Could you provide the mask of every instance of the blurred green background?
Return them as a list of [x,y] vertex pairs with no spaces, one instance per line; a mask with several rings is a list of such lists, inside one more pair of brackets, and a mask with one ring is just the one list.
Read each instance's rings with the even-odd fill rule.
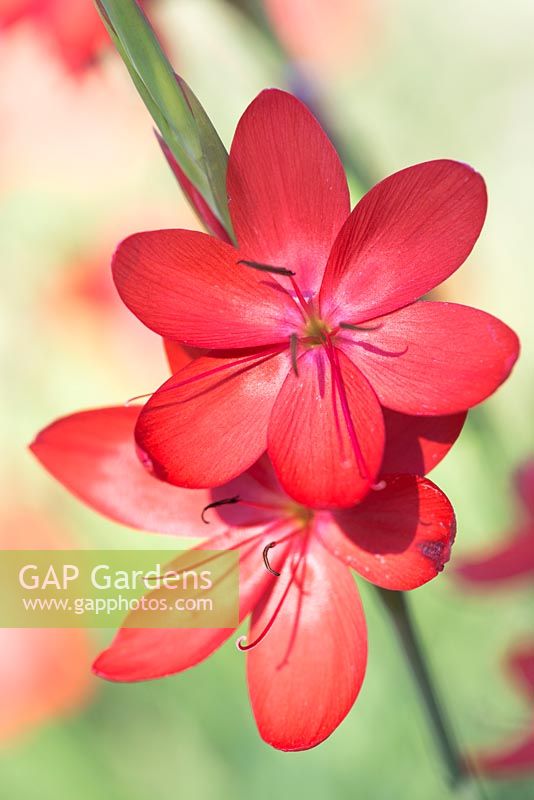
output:
[[[58,416],[78,409],[117,404],[150,389],[167,376],[160,342],[131,318],[113,296],[108,261],[116,241],[135,230],[164,226],[193,227],[195,223],[154,141],[150,120],[117,58],[109,52],[101,64],[82,76],[69,76],[30,24],[0,34],[0,248],[6,282],[1,297],[3,459],[0,485],[2,533],[22,547],[42,521],[77,547],[176,547],[181,543],[118,527],[81,506],[41,470],[25,449],[37,430]],[[530,0],[427,2],[423,0],[355,0],[351,3],[311,3],[297,24],[272,1],[270,9],[287,52],[316,84],[343,149],[378,179],[411,163],[447,156],[472,163],[487,180],[491,205],[483,235],[466,265],[443,287],[442,296],[491,311],[516,329],[522,339],[523,355],[507,385],[471,416],[457,446],[431,476],[450,496],[458,515],[458,535],[452,562],[462,554],[481,552],[513,529],[520,515],[511,487],[511,471],[534,451],[532,401],[534,385],[533,272],[532,268],[534,99],[534,6]],[[81,699],[58,718],[49,718],[0,744],[0,792],[18,800],[73,798],[88,800],[263,798],[272,797],[409,799],[450,797],[437,756],[405,664],[371,590],[360,581],[368,620],[371,653],[366,681],[353,712],[324,745],[303,754],[273,752],[258,736],[248,703],[243,658],[231,641],[206,663],[181,675],[145,685],[109,685],[89,677]],[[410,598],[437,681],[463,745],[472,749],[501,743],[532,724],[532,712],[504,676],[501,664],[508,648],[534,635],[533,586],[526,583],[473,596],[458,585],[450,569]],[[151,9],[175,66],[195,90],[227,144],[244,106],[266,85],[286,86],[294,72],[270,37],[260,31],[249,16],[260,4],[217,0],[156,0]],[[488,798],[533,798],[534,780],[484,782]],[[1,659],[15,671],[39,663],[39,654],[26,651],[20,664],[10,647],[2,647]],[[88,645],[93,656],[112,636],[99,630]]]

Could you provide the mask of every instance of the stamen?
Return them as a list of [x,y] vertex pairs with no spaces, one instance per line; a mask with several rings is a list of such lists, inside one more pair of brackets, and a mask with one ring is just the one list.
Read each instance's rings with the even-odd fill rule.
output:
[[[260,533],[243,541],[238,544],[224,550],[216,552],[215,554],[196,562],[193,564],[187,564],[187,569],[192,570],[196,569],[220,558],[228,552],[232,550],[240,548],[263,535],[264,534]],[[154,580],[158,578],[148,575],[143,576],[143,581],[146,586],[146,581]],[[199,554],[203,552],[200,548],[195,548],[189,552],[191,553],[198,552]],[[158,576],[161,578],[170,573],[166,573],[162,576]],[[255,548],[254,544],[252,547]]]
[[[216,552],[215,555],[210,556],[192,565],[188,565],[188,569],[196,569],[219,558],[228,552],[240,549],[251,543],[251,552],[253,550],[257,552],[257,545],[256,541],[261,538],[265,537],[265,535],[272,532],[276,527],[280,525],[280,521],[277,521],[277,523],[269,526],[261,531],[235,543],[228,547]],[[198,552],[199,556],[203,551],[204,544],[195,548],[191,552]],[[282,538],[279,542],[283,541]]]
[[341,426],[338,409],[337,385],[335,380],[331,380],[331,397],[333,408],[335,425],[338,438],[341,444],[342,439],[342,435]]
[[388,351],[371,344],[372,343],[361,341],[352,341],[351,344],[352,344],[374,354],[386,357],[400,357],[404,355],[408,352],[408,345],[405,346],[403,350],[397,351]]
[[[302,529],[296,528],[281,538],[277,540],[272,542],[265,547],[263,551],[263,559],[266,567],[269,572],[279,578],[280,573],[272,569],[269,562],[268,557],[268,551],[276,546],[281,544],[286,541],[292,538],[297,534],[302,532]],[[271,531],[265,530],[264,533],[265,534]],[[286,522],[283,519],[282,522]]]
[[266,546],[263,551],[263,559],[267,570],[274,576],[279,577],[281,573],[274,570],[270,565],[268,558],[268,551],[276,546],[277,542],[275,541],[267,545]]
[[357,325],[349,323],[344,322],[340,322],[339,327],[343,329],[361,331],[372,331],[380,329],[383,325],[383,323],[379,323],[375,325],[370,326],[362,325]]
[[237,495],[232,497],[219,500],[220,501],[215,501],[209,504],[203,509],[201,513],[201,517],[202,521],[206,524],[210,524],[209,520],[205,520],[205,513],[210,509],[221,506],[226,505],[235,504],[240,501],[240,497]]
[[336,349],[329,338],[325,348],[331,364],[332,376],[336,384],[340,402],[348,433],[352,446],[358,468],[362,479],[368,480],[369,476],[367,469],[359,443],[349,407],[348,400]]
[[[202,380],[215,374],[237,367],[248,364],[250,362],[257,362],[251,366],[258,366],[278,355],[287,349],[287,343],[268,346],[250,355],[239,358],[227,363],[201,373],[194,375],[187,379],[161,387],[156,391],[158,395],[176,390],[185,386]],[[126,405],[138,399],[151,396],[156,393],[154,392],[143,395],[140,395],[127,401]],[[176,373],[174,377],[181,373]]]
[[[266,527],[263,530],[261,535],[265,537],[274,533],[278,529],[284,529],[284,527],[287,527],[290,522],[286,517],[282,517],[277,520],[275,520]],[[290,533],[285,535],[281,538],[276,540],[276,543],[279,544],[285,541],[290,538],[298,532],[298,529],[293,529]]]
[[250,507],[270,511],[278,511],[282,509],[283,505],[282,501],[278,502],[269,503],[265,503],[249,500],[241,500],[242,505]]
[[283,267],[279,267],[271,265],[263,264],[258,262],[246,260],[240,260],[236,264],[241,264],[252,268],[261,271],[275,274],[290,277],[294,276],[296,273],[290,270]]
[[132,397],[125,401],[124,406],[127,407],[139,400],[151,397],[154,393],[155,392],[150,392],[152,393],[148,393]]
[[[293,277],[290,278],[293,288],[305,315],[309,317],[311,316],[311,312],[309,304],[306,300],[299,287]],[[296,273],[292,273],[293,275]]]
[[307,537],[305,538],[297,562],[292,571],[291,576],[275,609],[269,621],[261,633],[254,641],[249,644],[243,644],[247,641],[247,636],[242,636],[237,640],[236,645],[239,650],[243,652],[250,650],[260,644],[266,636],[272,627],[280,611],[295,580],[295,577],[305,552],[307,541]]
[[298,366],[297,362],[298,344],[298,338],[297,334],[293,333],[290,337],[290,350],[292,367],[296,376],[298,377]]
[[[188,564],[187,568],[191,570],[196,569],[220,558],[229,552],[236,550],[240,550],[247,545],[251,545],[246,556],[258,551],[257,550],[257,540],[264,537],[268,534],[274,533],[276,529],[286,524],[286,519],[277,520],[263,528],[257,533],[233,544],[230,546],[216,552],[208,557],[196,562],[193,564]],[[204,545],[194,548],[189,552],[202,554]],[[280,544],[298,531],[293,531],[292,533],[281,538],[275,543]],[[153,580],[154,576],[149,576],[149,580]],[[148,577],[144,576],[143,580]],[[226,572],[223,577],[228,574]]]

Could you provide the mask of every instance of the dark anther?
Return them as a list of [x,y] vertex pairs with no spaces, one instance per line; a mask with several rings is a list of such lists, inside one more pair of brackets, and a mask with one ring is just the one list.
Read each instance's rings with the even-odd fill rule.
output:
[[205,519],[205,514],[209,509],[214,508],[220,506],[234,504],[238,503],[240,500],[240,496],[236,496],[227,498],[217,501],[215,501],[209,504],[202,510],[201,517],[202,521],[206,524],[210,524],[208,520]]
[[339,322],[339,327],[344,329],[360,331],[371,331],[380,329],[382,327],[382,323],[379,323],[373,326],[357,325],[352,324],[343,322]]
[[290,351],[292,367],[296,376],[298,377],[297,352],[298,350],[298,339],[297,334],[291,334],[290,339]]
[[278,544],[276,542],[272,542],[266,546],[263,551],[263,559],[267,570],[276,577],[280,577],[280,573],[274,570],[270,565],[268,558],[268,551]]
[[262,271],[290,277],[294,276],[296,273],[286,268],[269,265],[247,260],[239,260],[237,263]]

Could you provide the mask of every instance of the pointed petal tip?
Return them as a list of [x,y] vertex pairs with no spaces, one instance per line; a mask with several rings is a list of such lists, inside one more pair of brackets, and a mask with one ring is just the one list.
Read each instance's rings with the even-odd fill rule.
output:
[[39,458],[37,450],[38,450],[40,431],[34,437],[26,446],[29,451],[37,458]]
[[251,650],[247,656],[247,676],[251,703],[258,730],[264,741],[276,749],[288,752],[310,749],[325,740],[344,720],[356,701],[364,680],[367,658],[367,633],[364,613],[356,584],[347,567],[323,546],[318,538],[312,537],[308,546],[302,573],[290,575],[286,572],[276,581],[272,592],[252,613],[251,638],[264,630],[267,623],[274,624],[268,641]]
[[238,123],[230,151],[227,179],[230,212],[237,240],[242,251],[261,263],[286,265],[298,273],[300,290],[311,292],[318,291],[331,248],[337,234],[350,212],[350,196],[343,166],[331,142],[314,115],[303,102],[289,93],[278,89],[268,89],[260,93],[247,107]]
[[492,314],[463,304],[435,301],[424,301],[411,304],[382,318],[382,327],[373,334],[373,349],[366,348],[357,339],[343,343],[345,352],[354,359],[377,393],[382,405],[403,414],[448,416],[460,413],[481,403],[496,391],[509,376],[519,354],[519,340],[514,331]]
[[144,682],[155,678],[164,677],[164,675],[156,675],[154,676],[139,674],[133,670],[128,670],[128,658],[123,655],[121,658],[121,648],[112,642],[109,647],[101,652],[94,661],[91,668],[91,672],[97,677],[112,683],[131,683]]
[[370,189],[357,204],[338,234],[330,254],[321,289],[322,312],[341,313],[345,320],[356,323],[370,320],[402,308],[419,299],[431,289],[440,284],[461,266],[475,245],[483,226],[487,209],[487,193],[483,178],[472,168],[451,159],[439,159],[409,166],[383,179]]
[[[125,660],[120,658],[116,659],[116,649],[112,643],[108,648],[100,653],[92,664],[91,669],[92,674],[96,677],[111,683],[135,683],[144,682],[154,679],[150,676],[138,675],[134,673],[128,675],[128,670],[125,664]],[[156,675],[155,678],[166,677],[163,675]]]
[[260,730],[259,732],[262,739],[269,746],[281,752],[302,752],[316,748],[328,739],[335,731],[330,731],[308,740],[304,739],[298,740],[291,744],[284,740],[280,741],[276,738],[273,738],[266,735]]
[[110,650],[105,650],[96,658],[91,667],[91,672],[97,677],[109,681],[113,682],[118,681],[106,667],[106,657]]

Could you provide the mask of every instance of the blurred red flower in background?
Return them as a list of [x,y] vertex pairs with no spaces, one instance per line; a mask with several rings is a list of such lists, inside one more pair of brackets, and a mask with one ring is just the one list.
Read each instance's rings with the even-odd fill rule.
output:
[[[250,644],[245,645],[251,702],[261,736],[271,745],[288,751],[316,746],[334,730],[352,707],[364,678],[367,648],[365,621],[358,592],[347,565],[376,585],[397,590],[414,589],[437,575],[448,559],[455,531],[454,513],[447,499],[433,483],[418,475],[384,475],[376,489],[359,506],[344,512],[315,512],[294,502],[283,492],[265,456],[246,473],[218,490],[182,490],[156,479],[141,463],[135,451],[133,433],[139,409],[122,407],[83,412],[61,419],[39,433],[31,449],[45,467],[75,495],[106,516],[134,527],[184,536],[205,536],[202,512],[209,505],[212,536],[199,549],[240,550],[240,620],[251,614]],[[95,663],[96,674],[115,681],[145,680],[179,672],[200,662],[232,635],[233,629],[123,630]],[[435,465],[457,437],[464,418],[414,419],[404,419],[399,436],[397,415],[392,415],[384,467]]]
[[[0,661],[0,745],[4,745],[44,723],[79,709],[90,699],[96,684],[89,671],[94,649],[86,630],[76,629],[0,628],[0,650],[3,655]],[[37,514],[21,509],[17,509],[2,518],[0,549],[72,549],[73,541],[44,520],[42,513]]]
[[313,68],[321,78],[326,71],[336,73],[349,69],[362,60],[373,40],[373,24],[377,11],[376,5],[366,0],[277,0],[264,0],[263,5],[277,36],[283,44],[292,58],[301,65]]
[[[37,28],[49,41],[67,68],[74,73],[78,73],[91,66],[104,48],[111,42],[92,0],[0,0],[0,30],[21,22],[27,22]],[[139,5],[143,5],[142,0],[138,0]]]
[[474,588],[493,588],[499,584],[506,585],[509,581],[522,580],[532,580],[534,576],[534,459],[524,463],[516,472],[514,476],[515,489],[523,509],[523,519],[507,540],[489,552],[484,551],[482,555],[464,559],[455,567],[455,571],[462,581]]
[[[114,234],[101,237],[103,242],[85,254],[81,254],[80,248],[73,248],[73,254],[64,259],[63,268],[57,276],[52,275],[46,288],[41,295],[41,302],[38,309],[39,323],[44,331],[60,335],[69,328],[71,345],[77,348],[80,360],[83,356],[83,347],[88,347],[88,357],[96,357],[105,350],[114,376],[119,378],[123,376],[135,386],[141,373],[149,386],[153,382],[161,382],[166,374],[161,340],[137,322],[122,304],[115,289],[107,264],[110,257],[106,255]],[[130,359],[132,351],[136,353],[135,364]]]
[[[515,737],[513,741],[505,743],[501,749],[481,753],[473,758],[477,772],[488,776],[508,778],[534,772],[534,715],[531,720],[527,731],[523,736]],[[534,641],[513,651],[508,658],[507,666],[512,678],[530,703],[534,706]]]
[[126,305],[150,328],[166,338],[217,351],[198,359],[155,392],[140,415],[135,436],[161,478],[191,488],[219,485],[240,474],[267,450],[281,484],[294,499],[308,506],[350,507],[365,495],[376,478],[384,452],[383,406],[406,414],[439,415],[457,413],[482,401],[506,379],[518,355],[518,339],[507,326],[484,312],[454,304],[415,301],[455,271],[468,256],[480,232],[486,211],[484,180],[467,165],[445,160],[424,163],[398,172],[375,186],[350,212],[349,193],[342,165],[328,138],[303,104],[284,92],[273,90],[261,93],[240,119],[231,149],[227,181],[230,211],[240,250],[205,234],[180,230],[156,231],[134,235],[118,246],[113,265],[115,282]]

